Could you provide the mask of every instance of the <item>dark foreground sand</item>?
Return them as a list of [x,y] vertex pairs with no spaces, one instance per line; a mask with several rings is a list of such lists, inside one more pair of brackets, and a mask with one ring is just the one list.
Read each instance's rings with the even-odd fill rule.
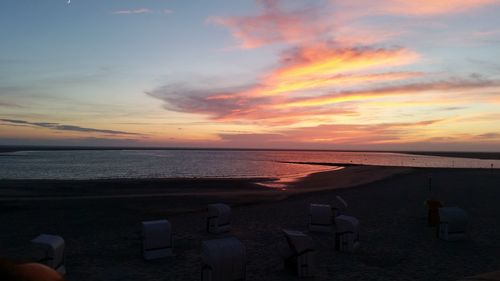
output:
[[[248,259],[247,280],[297,280],[283,269],[280,252],[286,245],[280,228],[307,230],[308,203],[330,203],[337,194],[343,196],[349,203],[349,213],[359,218],[362,225],[362,245],[358,252],[351,254],[334,252],[332,235],[312,234],[319,250],[317,276],[314,280],[457,280],[467,276],[500,269],[500,170],[426,169],[415,169],[368,167],[350,167],[342,171],[329,172],[312,175],[285,191],[268,189],[255,185],[254,180],[170,181],[120,181],[66,182],[0,181],[0,255],[8,258],[21,259],[28,257],[29,241],[40,233],[52,233],[62,235],[67,242],[66,261],[69,280],[200,280],[200,248],[202,240],[228,236],[206,234],[203,207],[210,202],[224,201],[233,205],[233,230],[230,234],[240,239],[246,246]],[[426,226],[424,200],[429,196],[428,177],[432,176],[433,190],[447,205],[464,207],[470,215],[470,240],[459,242],[444,242],[436,239],[434,229]],[[174,245],[175,257],[148,262],[141,258],[140,220],[168,218],[174,227]],[[29,200],[30,195],[38,198],[39,193],[45,194],[43,200]],[[330,190],[323,187],[345,187],[362,184],[355,187]],[[146,193],[152,196],[134,196]],[[379,181],[369,183],[371,178]],[[73,196],[65,201],[64,196]],[[121,194],[131,195],[115,197]]]

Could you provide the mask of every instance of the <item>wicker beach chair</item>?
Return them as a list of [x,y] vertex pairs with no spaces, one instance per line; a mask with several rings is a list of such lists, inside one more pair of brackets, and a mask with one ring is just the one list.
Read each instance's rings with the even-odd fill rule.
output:
[[341,215],[335,218],[336,231],[335,234],[335,247],[337,251],[346,252],[353,252],[358,248],[360,244],[359,239],[359,222],[357,218],[351,216]]
[[171,225],[168,220],[156,220],[154,221],[146,221],[142,222],[142,251],[144,259],[149,260],[167,257],[172,255],[172,229]]
[[212,204],[208,205],[208,214],[207,218],[206,225],[207,232],[212,233],[218,233],[229,232],[231,229],[230,223],[231,215],[231,209],[228,205],[219,203],[217,204]]
[[341,197],[337,195],[332,205],[332,207],[333,217],[337,217],[337,216],[345,214],[348,206],[347,202]]
[[439,209],[439,216],[440,220],[438,228],[438,237],[444,240],[451,241],[462,240],[467,238],[466,232],[467,224],[467,213],[463,209],[456,207],[444,207]]
[[65,242],[63,238],[59,236],[55,235],[41,234],[31,241],[33,249],[33,258],[35,262],[41,263],[57,271],[59,274],[64,275],[66,274],[66,270],[64,262],[65,258],[64,259]]
[[284,260],[285,268],[288,269],[300,277],[313,277],[315,273],[315,261],[316,251],[315,247],[314,242],[312,238],[300,231],[288,230],[283,229],[283,232],[287,241],[288,245],[288,251],[285,255]]
[[201,281],[235,281],[246,280],[246,252],[243,244],[237,239],[232,237],[230,238],[219,239],[204,241],[202,243],[202,260]]
[[322,204],[310,204],[309,213],[309,225],[308,227],[310,231],[315,232],[329,232],[332,230],[333,222],[333,213],[332,209],[330,205]]

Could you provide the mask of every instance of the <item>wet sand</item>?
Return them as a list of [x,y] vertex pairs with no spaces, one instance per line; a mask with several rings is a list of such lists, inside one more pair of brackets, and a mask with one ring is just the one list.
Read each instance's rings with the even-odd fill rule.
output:
[[[29,257],[29,240],[41,233],[59,234],[66,239],[66,262],[69,280],[199,280],[201,240],[234,235],[246,245],[248,259],[247,280],[298,280],[284,270],[279,252],[286,245],[280,228],[289,228],[307,231],[307,215],[309,203],[329,203],[339,194],[349,202],[349,213],[360,219],[362,247],[354,254],[334,252],[332,235],[312,234],[319,250],[317,275],[314,280],[456,280],[469,276],[500,269],[500,209],[497,202],[500,197],[500,170],[418,169],[354,166],[338,171],[313,174],[289,186],[286,191],[266,188],[258,185],[259,180],[226,180],[170,181],[166,180],[134,181],[0,181],[0,220],[3,226],[0,235],[0,251],[4,257],[21,260]],[[424,200],[429,197],[428,177],[432,177],[433,195],[443,200],[446,205],[463,207],[470,215],[470,239],[460,242],[437,241],[434,229],[426,226]],[[141,258],[140,221],[168,218],[173,225],[175,257],[147,262]],[[204,233],[205,204],[221,201],[233,206],[232,232],[226,235],[213,235]],[[88,198],[98,196],[133,195],[128,197]],[[28,200],[41,195],[45,196],[45,200]],[[72,200],[61,200],[66,196],[74,196]],[[135,194],[151,194],[136,198]]]

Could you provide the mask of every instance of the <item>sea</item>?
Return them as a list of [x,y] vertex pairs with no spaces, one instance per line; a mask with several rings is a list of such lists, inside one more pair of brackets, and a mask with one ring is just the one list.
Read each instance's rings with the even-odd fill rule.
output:
[[[0,154],[0,179],[56,179],[60,180],[115,179],[181,178],[295,178],[316,172],[342,169],[343,165],[351,165],[355,164],[412,167],[471,168],[500,168],[500,160],[462,158],[379,152],[300,151],[214,150],[177,150],[85,150],[21,151],[4,153]],[[317,165],[325,162],[330,165]]]

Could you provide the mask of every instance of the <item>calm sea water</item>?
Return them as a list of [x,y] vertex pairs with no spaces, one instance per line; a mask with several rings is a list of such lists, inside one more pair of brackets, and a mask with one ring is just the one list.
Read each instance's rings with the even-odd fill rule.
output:
[[91,179],[114,178],[200,178],[223,177],[275,177],[279,178],[296,177],[314,172],[336,169],[334,167],[313,165],[282,163],[285,162],[317,162],[378,165],[420,167],[490,168],[493,163],[493,168],[500,168],[500,160],[486,160],[414,155],[396,153],[350,152],[280,151],[234,151],[188,150],[84,150],[82,151],[26,151],[3,154],[0,158],[0,179]]

